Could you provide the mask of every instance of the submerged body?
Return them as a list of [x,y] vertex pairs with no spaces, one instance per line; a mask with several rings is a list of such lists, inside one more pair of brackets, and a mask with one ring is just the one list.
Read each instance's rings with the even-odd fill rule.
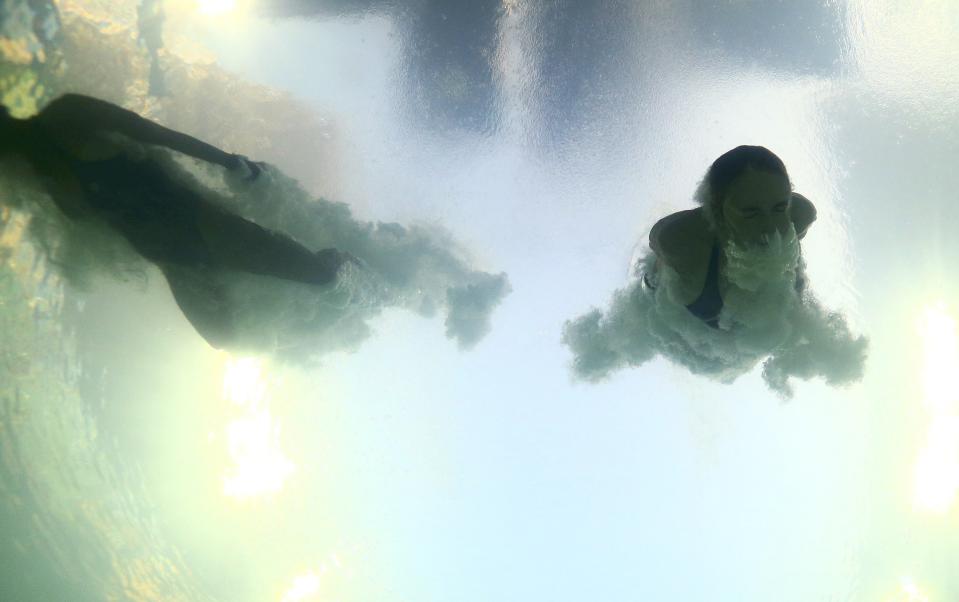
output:
[[244,169],[254,178],[261,167],[176,131],[169,130],[114,105],[84,96],[68,95],[58,98],[34,118],[20,121],[0,114],[0,154],[14,154],[28,160],[63,213],[74,219],[101,219],[122,235],[139,254],[163,270],[181,309],[200,334],[215,347],[228,346],[232,338],[227,311],[217,305],[224,301],[214,285],[209,286],[208,303],[198,304],[177,287],[179,279],[170,274],[179,268],[214,271],[228,270],[268,276],[315,285],[331,283],[348,256],[330,248],[315,253],[286,236],[264,228],[216,206],[169,175],[160,165],[146,157],[133,157],[115,140],[117,135],[140,144],[159,146],[231,169]]
[[[775,234],[789,237],[794,232],[797,239],[802,239],[817,216],[815,208],[807,198],[792,191],[787,176],[759,170],[743,164],[725,187],[718,199],[703,198],[704,206],[671,214],[655,224],[649,235],[649,244],[656,256],[656,272],[665,264],[679,275],[670,293],[676,301],[686,306],[690,312],[715,328],[724,304],[723,300],[731,285],[728,271],[729,251],[736,248],[761,256]],[[805,286],[801,257],[795,266],[786,266],[796,269],[795,289],[800,293]],[[643,275],[644,282],[655,287],[656,273]]]
[[[653,274],[643,274],[644,283],[654,289],[658,280],[656,272],[664,264],[674,269],[679,277],[671,292],[691,313],[712,327],[716,328],[724,305],[724,298],[731,285],[727,273],[728,258],[723,240],[710,226],[701,209],[697,208],[671,214],[657,223],[650,233],[650,245],[656,255],[656,268]],[[815,209],[805,197],[794,192],[789,217],[798,239],[802,238],[815,217]],[[800,294],[805,288],[806,282],[801,259],[796,270],[795,290]]]
[[619,369],[639,366],[658,356],[719,382],[730,383],[762,363],[762,376],[768,386],[787,398],[792,392],[790,379],[820,377],[835,386],[861,379],[867,347],[866,338],[852,334],[842,314],[825,309],[805,287],[800,242],[817,216],[814,206],[804,197],[794,192],[782,161],[764,147],[739,146],[716,159],[699,185],[694,198],[702,206],[668,215],[655,224],[649,235],[650,252],[638,259],[639,278],[614,293],[607,309],[594,309],[564,324],[563,341],[573,352],[572,370],[579,377],[596,383]]

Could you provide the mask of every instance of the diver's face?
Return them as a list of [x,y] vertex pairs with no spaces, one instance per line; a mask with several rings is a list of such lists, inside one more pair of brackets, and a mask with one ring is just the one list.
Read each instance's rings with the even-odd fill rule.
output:
[[790,223],[789,210],[791,192],[787,179],[781,176],[748,168],[744,173],[734,180],[727,192],[723,207],[723,220],[731,238],[739,244],[749,246],[756,245],[765,246],[765,239],[778,231],[783,235],[788,231]]

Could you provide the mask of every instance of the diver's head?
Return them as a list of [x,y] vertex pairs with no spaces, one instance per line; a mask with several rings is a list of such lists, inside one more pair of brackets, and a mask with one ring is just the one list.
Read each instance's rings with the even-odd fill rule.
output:
[[792,189],[788,174],[782,161],[768,149],[758,146],[740,146],[720,156],[710,167],[697,192],[697,200],[704,205],[704,212],[712,228],[724,238],[732,240],[742,245],[766,245],[769,238],[777,232],[784,234],[790,225],[789,208],[791,201]]

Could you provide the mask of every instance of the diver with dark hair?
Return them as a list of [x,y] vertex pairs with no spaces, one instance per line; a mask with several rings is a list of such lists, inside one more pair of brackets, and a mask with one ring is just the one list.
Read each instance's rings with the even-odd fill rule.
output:
[[[735,254],[742,258],[762,257],[772,241],[793,241],[798,254],[798,243],[816,218],[816,208],[807,198],[793,191],[785,165],[774,153],[761,146],[740,146],[715,159],[695,194],[700,207],[673,213],[659,220],[650,231],[649,244],[656,257],[655,267],[641,277],[648,288],[655,289],[663,266],[671,268],[676,276],[673,293],[691,313],[713,328],[718,328],[726,291],[737,284],[730,268],[730,257]],[[791,259],[784,253],[784,261],[794,263],[783,268],[796,270],[795,289],[800,294],[806,286],[801,255]],[[750,267],[739,265],[740,272]]]
[[167,277],[176,300],[193,326],[216,348],[230,343],[230,325],[212,303],[200,315],[195,298],[179,288],[169,272],[178,267],[245,272],[315,285],[332,283],[344,262],[356,260],[350,255],[331,248],[313,252],[288,236],[267,229],[218,207],[168,174],[154,159],[132,156],[115,137],[120,136],[138,144],[161,147],[244,174],[250,181],[257,178],[264,166],[158,124],[106,101],[71,93],[55,99],[36,116],[23,120],[13,118],[0,106],[0,155],[17,155],[29,162],[62,212],[73,219],[100,218],[122,235],[139,254],[159,267]]

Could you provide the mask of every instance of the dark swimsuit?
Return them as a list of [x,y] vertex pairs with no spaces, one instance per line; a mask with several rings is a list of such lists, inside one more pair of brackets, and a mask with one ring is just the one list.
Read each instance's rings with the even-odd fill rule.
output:
[[691,313],[701,319],[709,326],[713,328],[719,328],[719,316],[724,305],[719,288],[719,246],[715,244],[712,247],[706,279],[702,292],[696,300],[686,306]]
[[137,252],[160,267],[166,277],[176,301],[189,321],[212,346],[219,348],[230,345],[235,337],[231,300],[222,279],[212,274],[224,264],[211,255],[201,222],[235,244],[247,247],[240,256],[231,258],[228,270],[259,274],[310,284],[326,284],[335,278],[342,259],[313,253],[290,237],[272,231],[218,207],[168,174],[162,166],[152,161],[138,161],[122,154],[105,160],[95,161],[71,160],[71,167],[80,182],[86,202],[94,212],[127,239]]
[[[285,234],[273,231],[218,206],[169,174],[162,165],[150,160],[136,160],[121,154],[108,159],[97,161],[73,161],[71,166],[81,183],[86,201],[95,212],[128,240],[139,254],[162,267],[168,265],[196,268],[224,268],[310,284],[323,285],[333,281],[344,259],[332,248],[315,253]],[[210,247],[209,236],[215,236],[224,247],[216,258]]]
[[[709,264],[703,289],[698,297],[686,307],[691,313],[713,328],[719,328],[719,317],[724,305],[719,288],[719,270],[720,246],[714,243],[711,250]],[[795,287],[797,293],[801,294],[805,287],[804,264],[801,258],[797,267]],[[644,273],[643,280],[651,289],[655,289]]]
[[123,235],[140,254],[150,261],[194,266],[212,264],[210,254],[198,226],[198,220],[205,202],[199,195],[174,181],[153,161],[137,161],[121,154],[109,159],[97,161],[74,161],[72,166],[81,183],[87,202],[112,226]]

